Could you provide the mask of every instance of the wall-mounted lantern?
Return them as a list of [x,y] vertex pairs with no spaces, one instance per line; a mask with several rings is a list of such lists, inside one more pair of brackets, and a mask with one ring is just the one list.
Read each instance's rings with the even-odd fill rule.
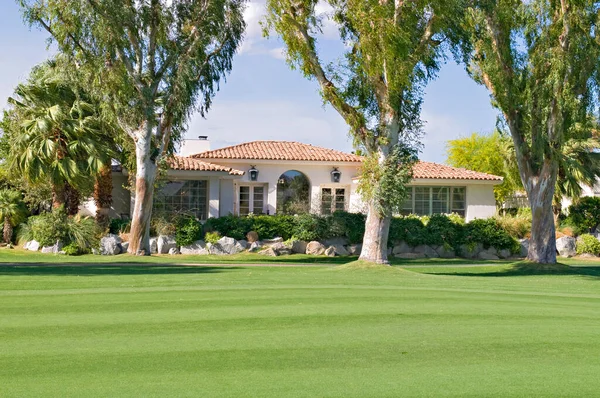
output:
[[334,168],[331,172],[331,176],[332,182],[337,183],[339,183],[341,178],[341,174],[343,174],[337,169],[339,168]]
[[257,181],[259,171],[257,170],[255,166],[251,166],[250,170],[249,171],[249,175],[250,181]]

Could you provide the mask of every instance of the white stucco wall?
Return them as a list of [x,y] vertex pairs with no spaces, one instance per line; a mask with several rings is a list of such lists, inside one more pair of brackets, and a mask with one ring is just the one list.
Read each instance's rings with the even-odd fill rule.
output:
[[[130,215],[130,191],[124,188],[127,183],[127,177],[121,173],[112,173],[112,183],[113,187],[112,192],[112,205],[109,214],[109,218],[119,218],[123,215]],[[80,206],[79,211],[80,215],[95,217],[97,208],[93,199],[89,199]]]
[[467,222],[476,219],[486,218],[494,216],[496,213],[496,204],[493,189],[493,185],[487,184],[483,185],[473,184],[471,185],[466,185],[466,198],[467,210],[465,218]]

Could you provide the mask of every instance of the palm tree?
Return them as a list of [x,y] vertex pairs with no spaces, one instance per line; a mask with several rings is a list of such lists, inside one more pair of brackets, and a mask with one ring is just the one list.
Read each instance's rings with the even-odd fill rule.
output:
[[9,244],[12,238],[13,228],[15,226],[22,222],[27,212],[26,208],[22,199],[21,193],[13,190],[4,189],[0,191],[0,220],[3,224],[3,238],[5,243]]
[[33,71],[27,83],[19,85],[15,91],[15,96],[8,99],[19,122],[18,130],[10,132],[12,150],[9,157],[9,166],[31,182],[50,181],[53,193],[53,207],[65,206],[68,214],[77,214],[79,202],[79,191],[84,188],[91,192],[96,175],[110,162],[113,154],[114,141],[109,133],[112,129],[101,117],[96,103],[82,90],[77,88],[51,64],[45,64]]

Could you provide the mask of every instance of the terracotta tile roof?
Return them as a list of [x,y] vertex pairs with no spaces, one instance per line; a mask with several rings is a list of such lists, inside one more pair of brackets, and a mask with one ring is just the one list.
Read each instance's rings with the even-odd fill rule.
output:
[[166,160],[170,169],[174,170],[195,171],[223,172],[227,172],[231,175],[244,175],[244,172],[239,170],[234,169],[220,165],[207,162],[201,160],[187,157],[174,156]]
[[502,177],[497,176],[485,173],[478,172],[462,168],[457,168],[446,165],[429,162],[419,161],[415,166],[413,170],[415,180],[416,179],[448,179],[471,180],[502,181]]
[[192,155],[193,158],[212,159],[236,159],[259,160],[313,161],[344,162],[362,162],[362,157],[335,150],[297,142],[277,141],[253,141],[223,148],[204,152],[198,154]]

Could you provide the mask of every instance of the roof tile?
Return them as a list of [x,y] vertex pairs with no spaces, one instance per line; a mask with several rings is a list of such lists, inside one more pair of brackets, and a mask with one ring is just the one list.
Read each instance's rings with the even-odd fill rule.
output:
[[231,175],[244,175],[244,172],[239,170],[224,166],[207,162],[201,160],[188,157],[173,156],[167,159],[168,167],[173,170],[196,171],[225,172],[227,172]]

